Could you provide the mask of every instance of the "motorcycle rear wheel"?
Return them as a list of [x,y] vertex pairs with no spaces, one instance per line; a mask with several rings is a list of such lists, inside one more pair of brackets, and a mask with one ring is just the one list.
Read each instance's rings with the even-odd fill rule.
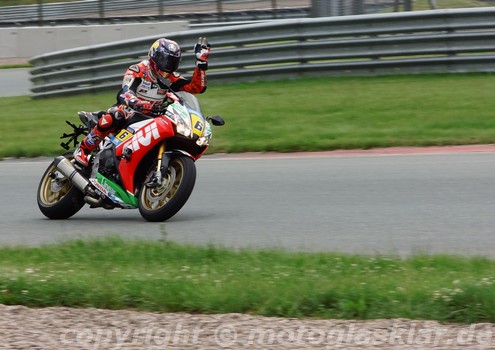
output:
[[[84,194],[78,189],[68,180],[60,181],[58,182],[50,177],[50,174],[56,174],[57,170],[55,165],[52,162],[43,175],[40,181],[37,192],[37,201],[40,211],[47,217],[51,219],[66,219],[72,216],[80,210],[85,205]],[[72,157],[72,153],[63,155],[69,159]]]
[[[139,196],[139,210],[142,217],[149,221],[156,222],[164,221],[170,218],[178,212],[185,204],[193,190],[196,178],[196,169],[194,161],[189,157],[184,155],[180,155],[171,159],[166,173],[161,184],[155,187],[148,187],[144,182],[141,188]],[[152,167],[146,177],[148,180],[156,168]]]

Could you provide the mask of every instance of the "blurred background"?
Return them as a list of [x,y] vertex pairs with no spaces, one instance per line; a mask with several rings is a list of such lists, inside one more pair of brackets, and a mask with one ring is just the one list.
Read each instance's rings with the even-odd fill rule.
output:
[[81,1],[59,0],[2,0],[0,6],[4,7],[0,12],[0,26],[51,25],[70,24],[113,23],[125,21],[187,20],[191,23],[203,23],[229,21],[258,20],[274,18],[320,17],[354,15],[388,12],[411,11],[434,9],[439,9],[494,6],[495,0],[193,0],[85,0]]
[[[299,75],[315,67],[320,74],[325,68],[330,74],[365,74],[432,71],[439,72],[492,71],[495,54],[495,39],[493,15],[495,0],[138,0],[1,0],[0,8],[0,67],[9,68],[32,67],[30,79],[35,86],[31,91],[38,95],[56,93],[70,81],[73,91],[97,87],[105,88],[120,83],[122,69],[148,50],[149,40],[137,41],[161,33],[174,33],[174,38],[191,48],[198,32],[207,33],[216,43],[215,65],[222,71],[211,72],[218,81],[223,77],[239,80],[240,73],[249,78],[257,78],[260,68],[255,72],[252,67],[269,61],[280,65],[280,70],[286,72],[288,63],[295,64],[293,73]],[[1,78],[5,81],[27,81],[22,91],[32,86],[25,70],[23,79]],[[297,19],[298,27],[289,24],[281,33],[279,23]],[[234,32],[233,27],[242,24],[250,24],[260,26]],[[279,36],[291,41],[291,46],[283,41],[278,44],[284,52],[275,51]],[[263,57],[253,47],[255,43],[259,50],[266,46]],[[301,24],[318,17],[318,24]],[[98,79],[82,72],[99,72]],[[287,57],[286,62],[274,62],[281,57]],[[228,34],[220,28],[230,26]],[[262,40],[269,34],[270,41]],[[184,71],[193,68],[185,65]],[[8,72],[2,74],[21,74]]]

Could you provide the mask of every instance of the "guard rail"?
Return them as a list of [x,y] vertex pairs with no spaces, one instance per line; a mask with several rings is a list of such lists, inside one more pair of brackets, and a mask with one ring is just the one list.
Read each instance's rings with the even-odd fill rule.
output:
[[94,92],[111,89],[118,89],[124,72],[128,66],[145,57],[150,44],[158,37],[165,36],[179,42],[184,51],[181,69],[186,75],[194,69],[194,57],[191,49],[199,36],[207,36],[213,47],[208,74],[211,83],[234,81],[250,81],[308,76],[399,74],[436,72],[495,72],[495,8],[480,8],[475,9],[419,11],[415,12],[289,20],[169,33],[162,33],[155,36],[45,54],[32,59],[33,97],[39,97]]
[[0,26],[22,26],[36,24],[46,25],[65,24],[111,23],[129,21],[150,21],[158,18],[162,20],[187,19],[192,23],[201,23],[221,20],[226,21],[238,20],[242,14],[245,21],[247,13],[253,21],[260,18],[292,18],[304,16],[308,16],[310,8],[310,0],[291,0],[290,2],[277,0],[144,0],[137,1],[133,0],[86,0],[84,1],[46,3],[38,5],[6,6],[0,8]]

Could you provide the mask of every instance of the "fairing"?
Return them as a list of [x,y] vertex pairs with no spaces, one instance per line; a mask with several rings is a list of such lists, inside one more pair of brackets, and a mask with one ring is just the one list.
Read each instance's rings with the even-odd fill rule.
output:
[[[184,103],[176,102],[168,107],[165,115],[132,124],[113,138],[112,142],[116,145],[116,154],[121,160],[118,168],[125,190],[132,195],[136,195],[135,176],[139,165],[145,156],[157,145],[166,142],[167,151],[178,151],[186,154],[195,160],[199,159],[207,149],[212,134],[211,127],[204,117],[196,97],[188,93],[178,93]],[[121,157],[127,153],[128,157]]]
[[175,133],[172,122],[162,117],[151,119],[133,124],[126,129],[134,135],[116,147],[116,153],[117,157],[121,157],[125,153],[132,151],[128,159],[122,159],[119,165],[119,171],[125,189],[131,194],[135,195],[134,177],[138,166],[143,158],[153,147],[157,145],[165,139],[173,137]]

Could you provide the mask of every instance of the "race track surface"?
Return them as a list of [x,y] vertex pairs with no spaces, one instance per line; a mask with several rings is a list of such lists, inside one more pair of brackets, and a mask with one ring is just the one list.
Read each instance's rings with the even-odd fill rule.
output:
[[419,253],[452,253],[495,257],[495,182],[495,153],[492,146],[474,146],[465,148],[442,148],[430,152],[417,149],[410,155],[400,149],[388,154],[375,151],[290,154],[207,156],[197,161],[198,177],[194,191],[185,207],[174,217],[165,223],[149,223],[143,220],[137,210],[110,210],[85,208],[69,220],[55,221],[46,219],[36,207],[36,191],[39,179],[51,159],[21,160],[0,161],[0,190],[3,195],[0,212],[0,244],[36,245],[86,237],[97,237],[116,235],[156,240],[164,238],[179,242],[237,247],[280,247],[292,250],[390,254],[404,256]]

